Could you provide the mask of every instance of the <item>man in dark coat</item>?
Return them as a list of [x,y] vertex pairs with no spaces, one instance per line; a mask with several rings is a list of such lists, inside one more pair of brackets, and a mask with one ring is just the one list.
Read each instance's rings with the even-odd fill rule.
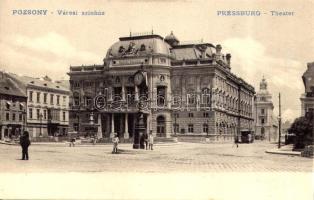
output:
[[29,135],[28,131],[24,131],[23,135],[20,138],[20,144],[22,148],[22,160],[27,160],[29,159],[28,152],[28,147],[29,147],[31,143],[29,139]]

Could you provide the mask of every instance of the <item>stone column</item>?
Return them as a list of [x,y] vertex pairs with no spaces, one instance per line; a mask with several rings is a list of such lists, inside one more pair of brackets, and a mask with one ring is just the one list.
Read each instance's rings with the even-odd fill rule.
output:
[[122,101],[125,101],[126,100],[125,95],[126,97],[125,92],[125,87],[126,86],[122,85]]
[[111,87],[108,88],[109,101],[112,101],[113,99],[113,88]]
[[106,129],[105,132],[106,132],[105,137],[110,137],[111,130],[110,127],[110,123],[111,123],[110,119],[110,115],[108,114],[106,114],[105,118],[105,122],[106,126],[105,124]]
[[102,124],[101,119],[101,115],[99,112],[98,117],[98,124],[97,137],[98,139],[102,138]]
[[125,127],[124,132],[124,137],[125,139],[129,139],[128,123],[128,113],[126,113],[125,116],[125,120],[124,129]]
[[135,101],[138,101],[139,99],[139,91],[138,86],[135,86]]
[[1,131],[1,140],[5,141],[4,140],[4,138],[5,126],[2,126]]
[[110,138],[112,138],[113,137],[115,133],[114,124],[114,113],[112,113],[111,118],[111,127]]
[[146,133],[149,135],[151,129],[150,126],[150,116],[152,115],[147,115],[147,119],[146,122],[147,120],[146,129]]

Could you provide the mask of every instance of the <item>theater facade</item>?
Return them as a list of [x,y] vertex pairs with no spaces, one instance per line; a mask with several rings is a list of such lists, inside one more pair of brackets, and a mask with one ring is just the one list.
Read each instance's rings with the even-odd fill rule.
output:
[[201,41],[187,42],[180,42],[172,32],[164,38],[150,31],[149,33],[131,34],[126,37],[122,37],[109,48],[102,65],[71,66],[69,71],[71,92],[70,109],[70,127],[81,134],[90,135],[97,134],[99,138],[110,138],[115,132],[123,139],[132,139],[135,135],[138,112],[143,112],[146,131],[151,132],[157,137],[188,136],[207,136],[213,138],[222,138],[231,140],[242,133],[253,130],[253,102],[255,91],[251,85],[231,72],[231,54],[223,54],[221,45],[215,45]]

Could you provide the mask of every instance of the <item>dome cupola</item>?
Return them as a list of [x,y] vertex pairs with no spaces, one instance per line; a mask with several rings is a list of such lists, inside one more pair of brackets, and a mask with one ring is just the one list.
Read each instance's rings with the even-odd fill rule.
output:
[[164,40],[165,40],[165,43],[166,41],[169,45],[173,47],[174,46],[178,45],[179,44],[179,40],[177,38],[173,33],[173,31],[171,31],[170,35],[167,35]]

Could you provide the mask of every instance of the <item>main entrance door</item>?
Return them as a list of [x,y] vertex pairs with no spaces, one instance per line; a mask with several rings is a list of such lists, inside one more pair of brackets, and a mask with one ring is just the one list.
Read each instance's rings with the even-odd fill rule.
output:
[[166,135],[166,128],[165,117],[163,116],[158,116],[157,119],[157,136],[160,137],[165,137]]

